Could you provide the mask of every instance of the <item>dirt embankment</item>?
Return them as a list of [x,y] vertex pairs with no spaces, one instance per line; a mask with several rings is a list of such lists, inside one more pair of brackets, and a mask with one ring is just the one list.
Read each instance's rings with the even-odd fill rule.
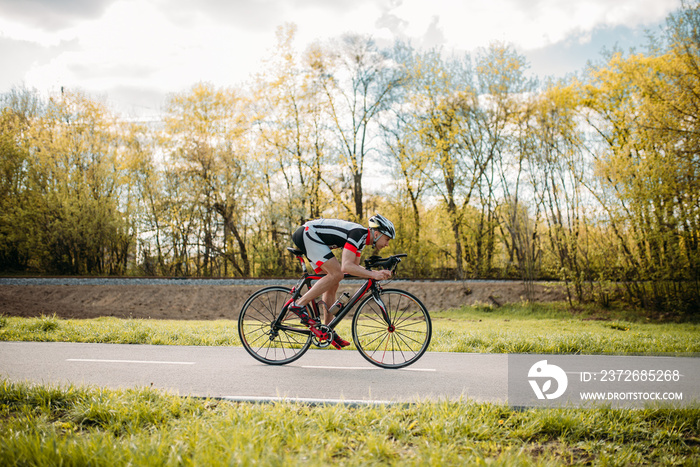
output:
[[[93,318],[108,316],[124,318],[196,320],[235,319],[246,299],[263,286],[179,285],[0,285],[0,315],[30,317],[45,315],[55,315],[62,318]],[[497,306],[524,301],[526,296],[524,284],[517,282],[491,282],[468,281],[464,282],[394,282],[385,288],[401,288],[415,295],[432,311],[442,310],[480,303]],[[565,292],[561,286],[549,284],[535,284],[534,301],[544,302],[565,300]],[[354,292],[353,286],[341,286],[340,291]]]

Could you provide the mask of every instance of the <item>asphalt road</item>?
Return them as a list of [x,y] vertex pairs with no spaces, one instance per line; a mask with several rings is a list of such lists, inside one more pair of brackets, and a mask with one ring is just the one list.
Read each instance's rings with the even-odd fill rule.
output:
[[310,350],[296,362],[282,366],[271,366],[259,363],[239,347],[163,346],[68,343],[0,342],[0,376],[17,381],[101,386],[110,388],[151,387],[181,395],[225,398],[235,400],[264,400],[280,398],[330,402],[410,402],[418,400],[454,400],[465,399],[505,403],[507,398],[507,356],[502,354],[427,353],[416,363],[404,369],[388,370],[374,366],[364,360],[357,351]]
[[241,401],[264,401],[284,399],[306,402],[358,404],[440,400],[508,403],[515,406],[535,407],[555,403],[581,405],[588,402],[577,399],[584,392],[600,392],[613,398],[599,403],[617,406],[640,406],[672,396],[672,403],[684,405],[700,400],[700,357],[552,355],[482,354],[427,352],[418,362],[404,369],[388,370],[371,365],[356,351],[310,350],[296,362],[281,366],[266,365],[252,359],[242,347],[163,346],[71,343],[0,342],[0,378],[46,384],[89,385],[112,388],[151,387],[184,396],[212,397]]

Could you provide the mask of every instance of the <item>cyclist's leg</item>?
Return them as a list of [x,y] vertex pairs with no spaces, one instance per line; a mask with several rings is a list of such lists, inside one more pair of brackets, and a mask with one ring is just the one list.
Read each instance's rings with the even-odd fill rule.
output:
[[338,287],[338,282],[336,284],[323,293],[323,300],[326,305],[324,312],[324,324],[329,324],[332,320],[334,316],[326,311],[330,308],[334,303],[336,299]]
[[[324,293],[323,301],[327,304],[327,308],[329,308],[335,303],[337,295],[338,286],[339,282],[335,286]],[[325,318],[324,323],[329,324],[333,320],[334,316],[329,313],[324,313]],[[355,264],[360,265],[360,257],[358,256],[354,258]],[[345,250],[343,250],[343,254],[345,254]],[[346,260],[345,256],[342,260]],[[341,267],[341,274],[342,272],[342,264]],[[342,341],[345,342],[347,346],[347,341]]]
[[325,276],[318,280],[303,296],[295,301],[298,306],[304,307],[313,299],[322,295],[328,294],[333,293],[333,298],[331,302],[326,301],[327,304],[331,305],[335,299],[335,294],[337,291],[338,285],[344,277],[340,264],[337,259],[333,257],[324,262],[320,267]]
[[335,295],[339,283],[344,277],[340,264],[333,254],[331,250],[318,236],[314,229],[308,226],[303,226],[294,233],[294,240],[297,245],[303,244],[305,254],[313,266],[316,272],[322,272],[326,275],[319,280],[301,297],[296,300],[296,305],[304,307],[312,300],[322,295],[327,306],[331,306],[335,300]]
[[[312,299],[322,294],[324,298],[325,303],[330,306],[334,303],[340,281],[345,277],[340,264],[336,258],[331,258],[324,263],[320,268],[326,275],[314,284],[310,290],[301,298],[297,300],[298,304],[308,303]],[[351,343],[341,338],[336,332],[332,332],[332,344],[335,348],[340,349],[349,345]],[[334,316],[324,311],[324,323],[328,324],[332,321]],[[306,298],[306,302],[301,301]]]

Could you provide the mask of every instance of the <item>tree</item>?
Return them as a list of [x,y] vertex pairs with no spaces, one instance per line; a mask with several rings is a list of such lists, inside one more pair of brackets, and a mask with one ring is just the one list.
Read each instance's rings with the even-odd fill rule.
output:
[[292,231],[307,220],[320,217],[329,205],[329,198],[324,180],[334,175],[327,173],[332,164],[327,150],[329,134],[320,102],[323,98],[319,87],[306,62],[307,57],[297,52],[294,46],[296,26],[286,25],[277,30],[278,44],[274,52],[266,62],[265,70],[257,76],[253,107],[256,113],[254,124],[258,156],[254,164],[262,182],[256,187],[260,215],[258,223],[257,246],[263,258],[265,271],[279,274],[285,267],[289,256],[285,249]]
[[460,144],[463,131],[474,118],[478,108],[469,57],[462,60],[444,61],[437,50],[419,58],[414,77],[414,106],[418,116],[414,131],[420,141],[420,150],[423,155],[417,160],[425,162],[425,170],[434,191],[438,193],[446,210],[454,240],[454,258],[456,266],[455,274],[458,279],[464,276],[463,259],[463,212],[471,198],[472,191],[476,184],[472,174],[470,162]]
[[[531,112],[531,99],[536,90],[536,81],[526,78],[525,73],[528,66],[525,58],[505,44],[493,43],[476,55],[476,74],[479,111],[474,113],[475,117],[463,131],[463,146],[473,163],[474,180],[477,185],[478,200],[480,210],[478,222],[471,228],[475,245],[470,255],[478,276],[491,270],[496,247],[496,231],[501,220],[497,214],[508,212],[499,208],[500,200],[508,200],[508,205],[511,209],[508,215],[511,225],[510,233],[515,233],[514,226],[525,227],[526,223],[520,221],[521,182],[524,173],[525,147],[527,138],[526,123]],[[519,233],[511,239],[515,242],[523,239]]]
[[51,99],[44,114],[33,121],[29,131],[28,193],[36,255],[41,267],[53,272],[76,274],[125,273],[127,266],[128,252],[133,245],[134,233],[122,210],[120,196],[125,174],[119,151],[119,139],[115,127],[115,120],[105,107],[81,93],[67,92]]
[[28,153],[21,136],[26,130],[26,125],[23,121],[22,117],[13,110],[7,106],[0,114],[0,269],[22,270],[26,268],[31,257],[26,220],[26,211],[28,207],[26,200],[27,194],[26,190]]
[[325,96],[326,111],[331,119],[338,142],[337,150],[340,156],[340,162],[350,171],[352,188],[353,214],[357,221],[365,216],[363,201],[363,178],[365,163],[369,153],[374,147],[373,139],[377,136],[379,120],[382,112],[391,102],[392,93],[400,86],[404,75],[386,51],[380,50],[371,38],[355,35],[346,35],[326,49],[318,47],[310,51],[310,64],[314,74],[314,79],[320,86]]
[[44,113],[45,107],[37,90],[14,87],[8,92],[0,96],[0,159],[0,269],[21,270],[28,268],[33,257],[33,247],[35,240],[32,233],[36,231],[32,223],[33,207],[30,201],[29,175],[32,165],[30,135],[32,123]]
[[[584,190],[590,161],[586,159],[584,138],[577,122],[579,103],[576,85],[567,86],[563,83],[552,83],[539,95],[533,108],[528,130],[531,137],[531,145],[526,155],[530,168],[530,181],[535,197],[536,212],[543,211],[547,229],[544,233],[548,236],[550,247],[557,260],[558,277],[565,281],[570,303],[575,298],[580,301],[584,300],[584,280],[592,280],[592,272],[586,268],[590,264],[586,245],[588,222],[585,215],[586,205]],[[573,283],[573,292],[569,287]]]
[[700,273],[698,258],[698,221],[700,206],[697,200],[700,172],[697,155],[698,113],[700,106],[700,55],[698,51],[699,9],[696,1],[692,6],[685,3],[684,9],[669,19],[668,48],[656,50],[656,55],[647,56],[640,54],[624,57],[619,53],[612,55],[606,64],[589,71],[590,80],[585,93],[589,124],[600,136],[602,144],[596,155],[596,167],[603,183],[596,194],[608,215],[622,254],[622,278],[630,296],[646,307],[697,312],[699,307]]
[[[196,265],[199,274],[211,275],[214,269],[214,259],[220,255],[231,262],[239,274],[246,276],[250,274],[251,268],[242,220],[246,208],[247,155],[244,137],[248,129],[244,99],[230,89],[216,89],[209,84],[201,83],[194,86],[189,92],[172,96],[170,100],[165,125],[166,137],[161,142],[170,152],[170,172],[175,178],[175,190],[181,184],[190,183],[191,190],[183,194],[189,197],[179,209],[185,208],[186,216],[181,218],[179,228],[182,245],[181,254],[188,254],[189,237],[193,234],[197,257]],[[219,227],[215,217],[218,213],[223,221],[223,243],[218,243]],[[232,243],[236,245],[238,252],[231,251]]]

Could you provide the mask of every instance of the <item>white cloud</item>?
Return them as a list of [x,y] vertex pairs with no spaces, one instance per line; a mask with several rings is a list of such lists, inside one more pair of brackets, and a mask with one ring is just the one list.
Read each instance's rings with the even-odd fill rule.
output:
[[46,64],[34,68],[27,75],[27,81],[36,87],[77,86],[90,90],[107,89],[114,86],[133,85],[148,82],[169,92],[179,90],[201,80],[209,80],[221,83],[243,80],[261,57],[264,40],[274,40],[274,34],[244,33],[224,26],[203,15],[194,13],[188,22],[180,24],[174,22],[154,4],[135,1],[123,1],[112,5],[99,20],[85,21],[73,31],[79,45],[78,50],[62,53]]
[[542,0],[538,1],[524,0],[491,0],[487,2],[478,0],[456,2],[449,0],[434,0],[427,2],[420,0],[404,0],[395,7],[388,10],[401,24],[397,32],[413,38],[422,37],[436,17],[446,40],[445,46],[467,50],[485,46],[494,41],[512,43],[524,50],[539,48],[560,42],[573,35],[589,33],[596,28],[623,25],[631,27],[660,21],[670,12],[679,7],[680,0]]
[[72,28],[68,29],[64,29],[58,32],[47,31],[39,27],[20,22],[14,21],[6,17],[0,16],[0,36],[13,40],[34,43],[46,47],[50,47],[58,45],[63,41],[68,41],[75,38],[75,33]]
[[349,32],[371,35],[376,38],[389,38],[389,33],[376,28],[376,22],[381,14],[381,8],[374,2],[358,2],[349,4],[346,10],[340,13],[334,8],[318,7],[317,5],[311,4],[290,9],[287,18],[287,22],[294,22],[298,27],[298,39],[301,44],[311,43],[315,40],[325,40]]
[[[57,31],[66,29],[84,20],[101,16],[104,11],[114,0],[0,0],[0,17],[12,22],[24,24],[30,28],[39,31]],[[3,28],[0,22],[0,31]]]
[[[521,51],[535,50],[574,39],[585,43],[596,31],[621,25],[631,27],[658,22],[680,5],[680,0],[381,0],[318,1],[314,0],[105,0],[86,14],[79,8],[86,0],[30,0],[26,3],[12,2],[12,15],[0,15],[0,36],[4,37],[3,51],[15,40],[33,43],[53,52],[49,59],[46,51],[34,60],[23,60],[26,71],[13,70],[12,77],[24,73],[24,83],[42,90],[56,89],[61,86],[78,87],[99,94],[114,89],[156,89],[163,93],[184,90],[199,81],[210,81],[217,85],[237,84],[256,71],[275,43],[275,28],[288,21],[298,25],[297,43],[301,48],[316,40],[323,40],[349,32],[372,35],[377,39],[410,39],[416,47],[442,45],[447,50],[470,51],[496,41],[512,43]],[[50,12],[33,19],[28,19],[41,1],[52,5]],[[0,12],[7,11],[8,0],[0,0]],[[51,18],[61,18],[59,24]]]

